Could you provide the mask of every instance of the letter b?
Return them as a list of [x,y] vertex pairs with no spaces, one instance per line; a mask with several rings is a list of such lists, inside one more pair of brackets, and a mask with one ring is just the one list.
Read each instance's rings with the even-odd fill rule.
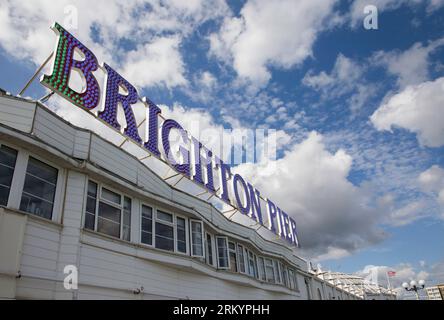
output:
[[[100,93],[100,88],[92,72],[98,69],[98,65],[97,60],[93,53],[61,26],[57,22],[52,29],[59,34],[59,38],[57,48],[53,55],[55,55],[52,76],[44,75],[41,80],[42,84],[51,90],[61,95],[67,100],[80,107],[87,109],[93,109],[98,105]],[[70,73],[73,68],[81,71],[87,87],[81,92],[76,92],[69,87]],[[83,61],[74,60],[74,50],[77,49],[86,57]]]

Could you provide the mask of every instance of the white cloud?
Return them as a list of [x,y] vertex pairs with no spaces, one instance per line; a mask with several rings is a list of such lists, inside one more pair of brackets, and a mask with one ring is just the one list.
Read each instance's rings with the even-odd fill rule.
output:
[[122,72],[131,82],[138,86],[147,87],[162,83],[167,87],[171,87],[185,85],[187,82],[184,77],[185,65],[179,52],[180,38],[177,36],[157,38],[151,42],[137,48],[137,50],[127,53],[125,62],[125,67]]
[[264,194],[271,199],[296,220],[298,224],[300,241],[305,253],[313,257],[319,255],[324,258],[342,257],[359,249],[382,240],[385,236],[377,226],[382,213],[367,207],[367,199],[364,193],[347,180],[353,159],[341,149],[332,154],[326,150],[320,134],[313,132],[303,141],[291,147],[282,158],[277,160],[273,170],[269,170],[259,164],[244,164],[237,167],[235,171],[240,173]]
[[444,77],[431,82],[427,82],[417,85],[409,86],[401,92],[396,94],[391,97],[374,112],[370,119],[374,126],[380,131],[385,130],[391,131],[393,127],[400,127],[416,133],[418,141],[422,145],[430,147],[439,147],[444,145]]
[[314,262],[331,260],[335,260],[343,258],[348,256],[351,255],[351,252],[345,249],[328,246],[327,248],[327,252],[324,253],[317,256],[313,259]]
[[373,65],[380,65],[385,67],[389,73],[397,77],[397,84],[402,89],[409,85],[418,84],[429,79],[429,57],[436,49],[444,44],[444,38],[442,38],[423,46],[421,43],[416,43],[407,50],[402,52],[400,51],[394,51],[388,52],[380,51],[374,54],[371,60]]
[[418,178],[420,185],[425,191],[430,193],[433,199],[437,202],[440,207],[441,212],[441,216],[444,220],[444,169],[437,165],[433,165],[428,169],[420,174]]
[[[67,17],[63,10],[69,5],[73,5],[78,11],[78,28],[68,29],[95,53],[100,62],[106,62],[118,71],[124,69],[136,78],[138,84],[148,86],[160,83],[170,87],[185,84],[185,69],[179,48],[183,38],[191,34],[199,25],[208,20],[217,19],[228,14],[229,10],[224,0],[204,1],[199,0],[187,1],[167,1],[153,0],[147,1],[139,0],[127,2],[99,0],[95,1],[83,0],[71,1],[67,0],[59,1],[44,0],[26,1],[17,1],[5,0],[0,7],[0,46],[13,57],[40,65],[53,49],[56,41],[53,33],[49,28],[55,20],[63,25]],[[122,45],[122,41],[127,41],[138,48],[129,53]],[[132,63],[141,68],[136,74]]]
[[294,1],[290,0],[278,1],[271,1],[249,0],[242,9],[240,17],[226,18],[219,32],[210,36],[211,53],[225,61],[230,61],[239,77],[250,80],[254,85],[261,86],[266,84],[271,77],[270,67],[288,69],[302,62],[312,54],[312,47],[317,37],[319,32],[323,30],[324,22],[332,13],[335,0],[306,0]]
[[390,225],[398,227],[406,225],[411,223],[417,220],[429,216],[425,208],[425,203],[421,201],[413,201],[400,208],[390,212],[389,216],[387,216],[386,223]]
[[316,74],[311,70],[307,72],[302,80],[303,84],[321,93],[321,102],[329,101],[348,95],[349,97],[347,101],[352,112],[354,112],[361,109],[375,91],[375,85],[365,82],[364,78],[364,73],[366,69],[366,65],[361,65],[342,54],[339,54],[330,73],[323,71],[317,74]]
[[433,165],[428,169],[420,174],[418,180],[423,188],[427,191],[439,191],[444,188],[444,169],[443,169],[437,165]]

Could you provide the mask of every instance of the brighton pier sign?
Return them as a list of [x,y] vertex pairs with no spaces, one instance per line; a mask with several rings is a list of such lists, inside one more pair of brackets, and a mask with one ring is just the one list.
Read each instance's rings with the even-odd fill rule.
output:
[[[52,74],[48,75],[43,75],[40,81],[44,86],[80,108],[90,111],[98,107],[102,95],[105,104],[100,107],[97,117],[118,131],[122,130],[117,118],[118,104],[123,108],[126,125],[122,132],[125,136],[146,150],[152,155],[163,161],[159,146],[161,144],[166,162],[178,173],[193,181],[224,202],[268,229],[292,245],[299,246],[296,230],[296,223],[291,217],[270,200],[261,197],[260,191],[255,188],[240,175],[231,173],[229,165],[225,163],[208,149],[199,141],[187,133],[178,122],[172,119],[166,119],[161,125],[159,119],[161,112],[160,108],[146,98],[139,97],[137,90],[117,72],[105,63],[100,67],[94,54],[83,44],[59,24],[55,23],[52,28],[58,37],[53,61]],[[148,139],[141,139],[132,107],[141,100],[147,109]],[[78,92],[70,87],[70,77],[73,70],[81,74],[84,84],[83,92]],[[179,148],[178,156],[175,156],[170,144],[170,135],[173,130],[177,132],[184,143]],[[103,93],[93,72],[100,68],[106,73]],[[75,51],[80,52],[84,59],[78,61],[75,57]],[[215,188],[215,176],[217,176],[219,188]],[[262,208],[261,199],[265,200],[265,208]],[[121,93],[122,86],[126,94]],[[263,219],[263,212],[267,215]]]

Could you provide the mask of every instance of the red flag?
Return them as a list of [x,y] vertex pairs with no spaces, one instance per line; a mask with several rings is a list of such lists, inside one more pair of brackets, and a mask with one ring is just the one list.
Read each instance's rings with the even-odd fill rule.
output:
[[396,272],[394,271],[388,271],[387,273],[389,277],[394,277],[396,274]]

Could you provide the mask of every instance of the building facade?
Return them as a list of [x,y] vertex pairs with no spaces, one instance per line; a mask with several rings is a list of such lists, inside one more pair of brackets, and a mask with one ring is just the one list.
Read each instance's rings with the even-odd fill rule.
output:
[[[231,221],[212,205],[169,185],[136,157],[94,133],[74,126],[61,118],[38,102],[9,95],[2,91],[0,97],[0,297],[6,299],[339,299],[363,299],[359,295],[320,278],[310,271],[305,260],[298,256],[286,245],[265,239],[253,229]],[[67,275],[77,280],[76,285],[66,288]]]

